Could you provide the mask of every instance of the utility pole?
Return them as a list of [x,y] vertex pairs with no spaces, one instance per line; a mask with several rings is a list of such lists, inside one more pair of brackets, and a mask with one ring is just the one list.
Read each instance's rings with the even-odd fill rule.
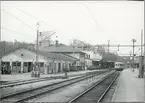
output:
[[118,45],[118,50],[116,52],[117,57],[117,61],[119,61],[119,55],[118,54],[119,50],[119,46],[121,45]]
[[117,62],[119,58],[118,55],[118,51],[116,51],[117,60]]
[[40,27],[39,22],[37,22],[37,35],[36,48],[36,61],[34,70],[31,75],[33,76],[31,77],[35,76],[33,77],[39,77],[40,75],[40,69],[38,63],[38,54],[39,44],[39,40],[38,42],[39,38],[38,39],[39,35],[39,25]]
[[[73,43],[73,58],[74,56],[74,39],[72,43]],[[73,61],[73,66],[74,64],[74,59]]]
[[[75,57],[74,54],[75,56],[74,49],[75,49],[74,42],[74,38],[72,42],[73,48],[73,57]],[[73,68],[75,68],[75,62],[73,58]]]
[[143,66],[143,56],[142,52],[143,46],[143,30],[141,30],[141,52],[140,61],[139,74],[139,78],[143,78],[144,73]]
[[134,62],[134,43],[137,41],[134,39],[132,39],[133,45],[133,72],[134,70],[134,65],[135,67]]
[[142,72],[143,72],[143,77],[144,79],[144,74],[145,62],[145,35],[142,29],[142,34],[144,34],[144,64]]
[[39,22],[37,22],[37,37],[36,50],[36,71],[40,72],[39,67],[38,60],[38,56],[39,44],[39,25],[40,27]]
[[110,43],[109,45],[110,41],[111,40],[107,40],[108,44],[108,52],[109,54],[109,49]]
[[130,69],[131,67],[131,63],[132,65],[131,60],[131,50],[130,53]]
[[[2,57],[0,57],[0,73],[1,75],[2,66],[2,62],[1,64],[2,60]],[[0,34],[0,44],[1,42],[1,32]]]
[[118,52],[119,50],[119,46],[121,45],[118,45]]

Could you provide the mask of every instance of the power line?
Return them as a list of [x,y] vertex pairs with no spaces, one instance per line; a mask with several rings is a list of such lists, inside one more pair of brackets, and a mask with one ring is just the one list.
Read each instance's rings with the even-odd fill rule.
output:
[[30,35],[28,34],[27,34],[16,31],[9,29],[2,27],[0,28],[7,31],[9,31],[17,33],[24,35]]
[[28,15],[29,16],[30,16],[36,19],[50,27],[57,28],[55,27],[54,27],[50,25],[49,25],[43,21],[39,19],[33,15],[19,8],[12,4],[11,5],[11,6],[20,11]]
[[101,27],[100,27],[98,22],[97,19],[95,19],[88,7],[83,3],[84,6],[87,10],[91,16],[93,20],[94,21],[95,21],[97,25],[100,29],[101,30],[102,30]]
[[24,22],[17,17],[12,14],[8,12],[3,9],[0,9],[1,10],[8,14],[19,21],[24,24],[28,27],[31,28],[31,29],[36,31],[36,29],[35,29]]
[[140,47],[138,50],[138,51],[135,52],[136,55],[140,50]]
[[[119,47],[133,47],[133,45],[119,45]],[[109,47],[118,47],[118,45],[109,45]],[[142,45],[134,45],[134,47],[140,47]],[[94,47],[96,47],[101,46],[101,45],[94,45]],[[108,47],[108,45],[102,45],[104,47]]]

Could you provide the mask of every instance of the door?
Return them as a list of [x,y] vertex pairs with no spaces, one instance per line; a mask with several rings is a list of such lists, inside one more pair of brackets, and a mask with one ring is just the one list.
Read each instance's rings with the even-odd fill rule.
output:
[[61,63],[58,63],[58,72],[61,72]]
[[28,62],[28,72],[31,72],[33,69],[33,63],[32,62]]

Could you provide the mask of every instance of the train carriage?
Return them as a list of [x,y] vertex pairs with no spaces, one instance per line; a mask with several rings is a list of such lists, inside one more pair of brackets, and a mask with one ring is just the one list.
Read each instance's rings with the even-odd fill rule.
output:
[[115,62],[115,70],[119,71],[123,71],[121,70],[125,69],[125,63],[121,62]]

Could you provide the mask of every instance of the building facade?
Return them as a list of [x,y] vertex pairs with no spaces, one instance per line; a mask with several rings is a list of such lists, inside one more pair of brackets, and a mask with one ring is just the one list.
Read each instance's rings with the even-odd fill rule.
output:
[[87,64],[87,68],[88,67],[92,66],[99,67],[101,63],[100,62],[101,58],[102,60],[102,56],[98,53],[97,53],[92,50],[84,50],[82,51],[86,53],[85,59]]
[[[34,70],[36,61],[36,51],[29,50],[27,49],[21,48],[2,57],[2,67],[6,67],[5,66],[10,69],[11,73],[21,73],[32,72],[30,71]],[[64,72],[64,71],[66,68],[69,72],[71,66],[73,62],[73,61],[77,61],[77,59],[76,58],[68,57],[67,55],[55,53],[51,53],[39,51],[38,54],[38,56],[39,60],[38,58],[39,69],[40,73],[46,73],[44,74],[53,73]]]
[[83,69],[84,71],[85,67],[85,54],[87,54],[83,52],[78,48],[74,48],[66,45],[60,44],[57,43],[57,44],[50,46],[45,46],[47,47],[43,46],[38,49],[52,53],[60,53],[68,55],[75,58],[79,60],[79,61],[76,62],[75,65]]

